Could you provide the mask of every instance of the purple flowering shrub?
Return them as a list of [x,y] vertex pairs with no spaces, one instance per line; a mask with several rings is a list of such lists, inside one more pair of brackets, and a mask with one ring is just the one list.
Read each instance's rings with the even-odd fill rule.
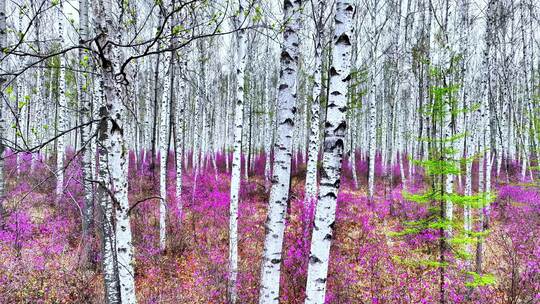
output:
[[[182,197],[176,197],[174,154],[170,154],[167,170],[168,230],[167,251],[161,254],[158,247],[159,157],[153,161],[149,152],[129,154],[129,199],[134,208],[131,214],[138,303],[225,303],[228,271],[228,241],[230,173],[226,171],[226,157],[231,168],[232,154],[219,152],[215,156],[217,174],[213,168],[211,155],[206,156],[207,166],[194,175],[191,153],[187,153],[184,165]],[[100,265],[99,209],[96,203],[96,236],[93,241],[95,269],[81,267],[81,211],[84,206],[80,156],[68,151],[63,195],[58,200],[55,195],[54,155],[47,158],[41,155],[18,155],[18,162],[6,151],[7,196],[4,205],[6,212],[0,232],[0,303],[103,303],[103,286]],[[375,198],[371,203],[366,196],[368,165],[367,158],[357,150],[355,167],[360,187],[354,188],[351,162],[345,161],[338,203],[327,285],[327,303],[438,303],[439,274],[438,267],[417,261],[436,259],[438,232],[428,230],[401,238],[394,237],[392,233],[403,228],[405,222],[423,219],[429,212],[428,207],[403,199],[399,166],[385,168],[378,154],[376,166],[377,185]],[[540,301],[540,190],[533,183],[521,184],[519,164],[509,161],[493,182],[498,197],[492,205],[490,232],[486,238],[485,271],[495,276],[495,284],[468,288],[468,262],[457,261],[446,269],[446,288],[450,303],[536,303]],[[242,176],[239,209],[239,261],[238,290],[240,303],[257,303],[266,216],[270,183],[264,178],[266,155],[252,155],[248,181]],[[295,153],[292,164],[291,197],[288,205],[282,263],[280,299],[282,303],[303,303],[314,211],[314,203],[304,201],[305,156]],[[407,190],[413,193],[421,192],[425,185],[422,168],[416,168],[413,176],[408,175],[408,160],[404,156],[404,165],[407,176]],[[462,207],[456,206],[454,213],[458,222],[462,217]],[[477,185],[477,164],[473,164],[473,185]]]

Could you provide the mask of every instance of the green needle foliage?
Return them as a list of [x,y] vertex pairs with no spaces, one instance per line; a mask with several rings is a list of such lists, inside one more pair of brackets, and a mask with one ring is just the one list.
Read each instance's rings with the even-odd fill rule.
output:
[[[462,170],[468,162],[473,162],[480,154],[467,158],[462,156],[458,143],[467,137],[467,132],[457,132],[455,126],[457,116],[467,112],[476,110],[476,105],[468,108],[461,107],[457,99],[459,86],[452,81],[456,72],[458,58],[454,58],[451,62],[449,69],[432,65],[430,74],[433,85],[429,89],[430,102],[421,109],[422,115],[429,119],[430,123],[428,136],[418,139],[426,142],[429,148],[427,160],[412,160],[414,164],[423,168],[428,187],[420,193],[410,193],[403,189],[403,195],[406,200],[419,203],[427,206],[429,211],[426,217],[415,221],[405,222],[403,230],[390,234],[395,237],[401,237],[415,235],[428,231],[436,234],[439,247],[439,254],[436,261],[429,260],[417,261],[399,261],[409,265],[433,267],[441,269],[441,286],[444,286],[444,269],[449,267],[456,266],[457,262],[471,260],[473,257],[467,249],[481,238],[485,238],[489,231],[476,232],[466,231],[461,218],[445,214],[449,203],[454,208],[458,207],[462,208],[467,207],[478,210],[488,206],[494,199],[493,193],[480,192],[473,195],[466,195],[459,193],[454,189],[447,189],[447,179],[456,177],[462,174]],[[496,281],[492,275],[481,275],[470,271],[462,273],[469,280],[465,285],[470,288],[492,284]],[[441,287],[441,300],[444,296],[444,287]]]

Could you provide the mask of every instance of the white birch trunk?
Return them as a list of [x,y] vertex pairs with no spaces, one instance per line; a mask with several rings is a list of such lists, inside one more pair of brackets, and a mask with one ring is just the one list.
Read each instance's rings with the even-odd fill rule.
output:
[[225,77],[226,86],[225,91],[226,89],[225,98],[225,106],[226,110],[225,117],[225,133],[223,145],[223,151],[225,159],[225,172],[228,173],[230,172],[229,155],[229,148],[230,128],[229,117],[231,116],[229,112],[230,107],[229,104],[229,100],[231,99],[230,86],[231,79],[230,72],[226,71],[227,75]]
[[[5,150],[4,137],[0,136],[0,228],[3,228],[4,224],[5,210],[4,206],[5,192],[5,187],[6,183],[4,173],[4,169],[5,163],[4,154]],[[6,20],[6,0],[0,0],[0,50],[4,50],[6,46],[7,41]],[[5,120],[4,105],[3,102],[0,106],[0,134],[6,134],[5,129]],[[7,79],[0,75],[0,99],[3,100],[5,99],[3,86]],[[5,66],[5,60],[0,60],[0,70],[3,70]]]
[[375,188],[375,171],[377,136],[376,130],[377,128],[377,110],[376,106],[377,90],[377,77],[376,75],[378,67],[378,55],[376,42],[377,18],[377,1],[373,1],[373,4],[370,21],[371,21],[369,32],[369,38],[371,41],[372,45],[370,49],[370,55],[372,62],[369,73],[371,86],[368,96],[369,100],[368,104],[369,110],[369,154],[368,189],[368,195],[370,199],[373,199]]
[[315,219],[313,228],[307,278],[306,295],[305,303],[321,304],[325,303],[326,287],[331,243],[335,221],[336,203],[340,184],[341,166],[344,150],[344,145],[346,130],[346,118],[348,87],[350,77],[351,59],[351,43],[354,8],[352,1],[348,0],[337,0],[336,5],[332,63],[330,70],[330,90],[325,128],[325,137],[319,199],[316,208]]
[[376,150],[376,101],[375,103],[376,95],[376,90],[375,77],[371,78],[372,83],[371,87],[371,91],[369,95],[369,105],[368,103],[369,111],[369,161],[368,184],[368,194],[371,200],[374,196],[375,180],[375,172]]
[[[59,85],[58,111],[57,132],[59,133],[65,131],[66,124],[65,113],[65,109],[67,105],[65,92],[66,94],[65,68],[66,62],[65,55],[60,55],[59,59],[60,61],[59,80],[58,87]],[[56,158],[57,162],[56,171],[57,176],[56,191],[57,199],[60,199],[63,194],[64,172],[65,136],[58,136],[57,141],[57,154]],[[62,47],[64,46],[64,38],[65,34],[64,25],[63,4],[61,0],[58,9],[58,38]]]
[[103,275],[106,303],[111,304],[120,303],[120,299],[117,262],[116,257],[116,239],[114,230],[114,226],[113,211],[114,213],[113,201],[110,196],[108,190],[111,186],[108,165],[108,151],[110,147],[108,130],[112,127],[108,118],[109,114],[103,97],[103,81],[101,75],[98,75],[96,81],[99,86],[98,98],[97,103],[100,108],[99,139],[99,174],[98,200],[101,209],[102,251]]
[[316,32],[315,41],[314,66],[313,76],[314,78],[314,83],[312,93],[311,115],[308,153],[305,190],[305,199],[306,203],[309,203],[316,198],[317,192],[317,166],[320,147],[320,122],[319,115],[321,88],[322,60],[322,41],[324,33],[323,20],[323,16],[325,9],[325,0],[319,0],[318,2],[312,1],[314,16],[317,16],[315,21],[315,28]]
[[[81,127],[81,144],[83,151],[82,163],[84,198],[83,221],[83,259],[85,264],[89,265],[91,252],[91,243],[93,226],[94,208],[93,195],[92,178],[92,145],[93,139],[91,138],[92,124]],[[79,72],[79,97],[80,109],[83,123],[89,123],[93,118],[91,114],[89,94],[90,83],[87,72]],[[86,42],[88,33],[88,4],[87,0],[79,0],[79,39]],[[79,63],[86,62],[82,48],[79,52]]]
[[131,226],[128,212],[130,208],[128,198],[127,163],[128,153],[124,137],[124,109],[122,101],[123,93],[121,85],[115,77],[119,70],[119,51],[112,43],[107,43],[111,37],[110,34],[115,33],[114,37],[117,43],[121,42],[122,31],[113,19],[113,8],[110,0],[101,0],[101,9],[99,13],[101,20],[100,28],[102,35],[97,43],[104,46],[103,53],[106,60],[102,60],[102,68],[104,95],[106,99],[105,106],[99,111],[107,113],[107,119],[106,130],[100,131],[107,133],[107,153],[108,169],[110,173],[110,186],[109,191],[112,199],[115,203],[116,208],[115,212],[116,254],[121,303],[136,303]]
[[[269,75],[271,70],[269,63],[266,67],[265,80],[265,105],[264,126],[265,136],[264,140],[265,162],[264,175],[267,182],[271,179],[271,148],[272,138],[273,134],[271,126],[271,111],[273,108],[272,106],[273,102],[271,101],[272,95],[271,97],[270,91],[271,83]],[[267,45],[266,54],[268,62],[270,61],[271,55],[269,51],[269,42],[267,38]]]
[[[452,136],[452,130],[451,107],[450,103],[451,101],[447,98],[445,98],[443,107],[444,122],[444,137],[443,142],[445,143],[445,149],[449,147],[446,146],[450,141],[449,140]],[[451,222],[453,219],[453,203],[451,199],[447,199],[445,202],[444,217],[445,220]],[[454,189],[454,184],[455,176],[452,174],[447,174],[445,181],[444,187],[446,194],[452,194]],[[445,237],[451,237],[452,231],[451,226],[445,228]],[[449,153],[447,161],[449,161],[453,165],[455,164],[454,155],[453,153]]]
[[282,259],[283,241],[285,226],[285,215],[289,198],[290,176],[292,149],[292,139],[295,118],[299,51],[300,10],[301,0],[284,0],[284,19],[285,25],[283,35],[283,42],[280,59],[280,70],[278,100],[278,109],[276,119],[277,127],[273,169],[272,184],[270,194],[268,214],[265,226],[266,230],[262,267],[259,303],[263,304],[270,303],[279,303],[280,268]]
[[354,189],[358,189],[358,178],[356,168],[356,151],[357,129],[357,111],[355,106],[351,112],[349,119],[350,123],[350,163],[353,180],[354,185]]
[[159,216],[159,246],[161,251],[165,251],[166,247],[166,229],[167,207],[167,170],[168,148],[169,112],[168,112],[171,99],[171,91],[170,74],[172,71],[170,61],[171,56],[168,52],[164,54],[163,62],[165,62],[166,72],[161,101],[160,121],[159,140],[160,164],[160,193]]
[[[183,208],[182,197],[182,192],[183,178],[182,176],[184,152],[184,138],[185,140],[184,125],[185,97],[186,85],[185,81],[180,77],[179,84],[178,96],[176,104],[177,115],[176,128],[176,189],[176,193],[177,205],[179,220],[180,222],[182,219],[182,212]],[[187,61],[180,61],[179,67],[183,72],[187,70]]]
[[[236,57],[237,61],[236,70],[236,91],[234,119],[234,141],[230,193],[229,228],[229,271],[228,294],[228,299],[231,304],[236,303],[237,299],[238,250],[238,216],[239,194],[241,179],[241,165],[242,143],[244,100],[244,76],[246,64],[246,52],[247,44],[246,33],[243,29],[238,31],[236,46],[237,53]],[[239,10],[238,15],[243,18],[245,9],[248,4],[244,1],[240,1]],[[235,22],[235,26],[240,26],[240,22]]]

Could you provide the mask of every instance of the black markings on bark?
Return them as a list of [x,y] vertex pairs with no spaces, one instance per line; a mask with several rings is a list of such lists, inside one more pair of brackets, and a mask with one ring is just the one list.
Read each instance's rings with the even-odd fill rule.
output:
[[348,35],[345,33],[344,33],[340,35],[336,42],[336,44],[338,44],[351,45],[349,35]]
[[294,122],[292,118],[287,118],[286,120],[285,118],[284,124],[287,124],[292,127],[294,126]]
[[281,54],[281,60],[284,61],[285,61],[289,62],[293,60],[292,56],[286,51],[282,51]]
[[335,221],[334,221],[329,225],[330,229],[334,230],[335,226]]
[[311,257],[310,255],[310,261],[309,259],[310,264],[321,263],[321,260],[317,257],[312,255]]
[[[346,130],[346,121],[342,121],[337,127],[335,130],[335,133],[338,134],[344,135]],[[343,145],[342,141],[341,144],[342,145]]]
[[330,197],[334,199],[337,199],[337,195],[333,192],[330,192],[325,195],[328,197]]
[[286,10],[291,9],[293,6],[290,0],[285,0],[284,3],[284,8],[283,6],[284,10]]

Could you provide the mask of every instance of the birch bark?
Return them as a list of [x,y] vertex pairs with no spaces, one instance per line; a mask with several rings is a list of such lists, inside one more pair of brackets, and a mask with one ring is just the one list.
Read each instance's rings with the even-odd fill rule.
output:
[[319,199],[316,208],[315,219],[313,228],[307,278],[306,297],[305,303],[314,303],[323,304],[325,300],[330,248],[335,220],[336,203],[340,185],[341,165],[343,156],[346,131],[346,119],[348,84],[350,79],[351,57],[351,39],[353,31],[352,27],[354,11],[353,1],[348,0],[338,0],[336,3],[334,41],[332,64],[330,71],[330,91],[325,129],[325,135]]
[[96,81],[99,85],[98,98],[97,103],[100,109],[100,113],[99,134],[98,138],[99,142],[98,148],[99,154],[99,161],[98,159],[99,169],[98,173],[99,177],[98,199],[101,210],[102,256],[103,270],[103,277],[105,289],[105,299],[107,304],[111,304],[120,303],[120,299],[117,262],[116,257],[116,239],[114,231],[114,223],[113,212],[114,214],[113,202],[109,194],[108,189],[110,189],[110,178],[109,171],[107,167],[108,163],[109,135],[108,130],[112,127],[108,119],[109,113],[103,97],[103,81],[101,75],[98,75]]
[[97,42],[103,49],[103,57],[101,63],[105,103],[100,110],[100,114],[107,114],[102,120],[101,131],[106,134],[106,147],[110,186],[109,190],[110,198],[115,204],[115,217],[116,257],[121,303],[136,303],[133,257],[133,250],[129,211],[127,172],[127,161],[128,153],[124,137],[124,109],[122,101],[124,93],[120,84],[116,78],[119,68],[119,51],[115,45],[109,42],[112,37],[119,44],[122,40],[122,32],[119,25],[113,19],[113,8],[111,0],[100,0],[100,9],[99,14],[101,35]]
[[[228,297],[229,303],[234,304],[237,300],[237,285],[238,263],[238,215],[239,193],[241,178],[241,162],[242,144],[243,122],[244,100],[244,76],[246,64],[246,54],[247,42],[245,30],[241,29],[237,32],[236,42],[237,58],[236,73],[236,96],[234,118],[234,138],[232,168],[231,177],[230,200],[229,223],[229,270]],[[246,1],[240,1],[239,6],[239,16],[244,17],[244,13],[247,6]],[[234,26],[242,26],[238,20]]]
[[[58,107],[58,111],[57,132],[59,133],[65,131],[65,127],[66,121],[65,117],[66,101],[66,89],[65,72],[66,60],[64,55],[59,55],[60,64],[58,90],[59,88]],[[57,154],[56,158],[57,162],[56,166],[57,176],[56,191],[57,199],[60,199],[63,193],[64,173],[64,163],[65,141],[65,137],[60,135],[57,139]],[[62,47],[63,47],[65,43],[64,39],[65,33],[64,26],[63,4],[61,0],[58,5],[58,38]]]
[[[4,209],[5,189],[5,184],[4,167],[5,163],[4,158],[5,146],[3,137],[0,137],[0,228],[3,228],[4,224],[5,208]],[[6,20],[6,0],[0,0],[0,50],[4,50],[6,46],[7,41]],[[3,102],[0,106],[0,134],[5,134],[5,120],[4,107]],[[7,79],[0,75],[0,99],[3,100],[5,99],[3,86]],[[4,70],[5,60],[0,60],[0,70]]]
[[[159,143],[160,163],[160,193],[159,216],[159,245],[161,252],[165,251],[167,235],[166,230],[167,206],[167,162],[168,158],[169,120],[169,113],[168,111],[171,103],[172,91],[171,79],[174,67],[172,63],[170,52],[165,52],[163,59],[166,71],[161,100],[160,117]],[[164,3],[164,8],[168,10],[170,9],[170,2],[168,1]],[[170,30],[166,30],[167,34],[172,34]],[[169,47],[171,46],[170,39],[167,43]]]
[[298,71],[300,16],[301,0],[284,0],[284,15],[283,20],[285,24],[283,34],[283,43],[280,58],[280,71],[278,93],[278,108],[276,120],[277,127],[272,176],[272,184],[270,194],[268,214],[265,226],[266,230],[262,267],[259,303],[263,304],[270,303],[278,303],[279,299],[280,265],[281,266],[286,209],[289,197],[290,177],[294,125],[296,109],[297,77]]
[[[83,261],[86,266],[91,266],[91,262],[90,257],[92,248],[91,244],[93,225],[94,210],[93,193],[93,188],[90,180],[92,180],[92,162],[93,152],[91,142],[94,138],[91,138],[92,124],[81,127],[81,138],[83,153],[82,162],[84,197],[83,222]],[[79,72],[79,100],[82,119],[82,123],[88,123],[93,119],[90,108],[91,108],[90,100],[88,92],[89,92],[90,83],[87,72]],[[88,32],[88,0],[79,0],[79,40],[83,42],[87,40]],[[78,55],[79,57],[79,63],[84,66],[88,67],[88,60],[84,52],[81,48]]]
[[[183,206],[182,199],[182,189],[183,181],[182,172],[183,168],[184,148],[184,140],[185,136],[184,129],[184,122],[185,100],[186,82],[179,76],[180,80],[177,82],[179,83],[178,96],[176,104],[176,111],[177,115],[176,126],[175,130],[176,134],[175,140],[176,140],[175,150],[176,154],[176,196],[178,213],[179,221],[183,220],[182,219]],[[180,60],[179,67],[182,73],[187,70],[187,62],[184,60]],[[179,103],[182,102],[182,105]]]
[[372,65],[370,68],[370,80],[371,86],[369,94],[369,101],[368,105],[369,109],[369,154],[368,189],[368,194],[370,199],[373,199],[375,188],[375,173],[376,151],[376,147],[377,141],[376,136],[377,108],[376,110],[377,87],[377,77],[376,75],[378,66],[377,59],[378,55],[377,50],[376,38],[377,24],[377,1],[370,2],[374,7],[371,8],[371,21],[369,33],[369,38],[371,41],[370,56],[372,61]]
[[321,88],[322,58],[322,41],[324,33],[323,18],[326,4],[324,0],[319,0],[318,2],[312,1],[312,8],[316,31],[315,36],[314,69],[313,74],[314,82],[312,92],[311,117],[310,126],[309,142],[305,191],[306,191],[306,203],[309,203],[316,198],[317,192],[317,166],[320,147],[320,122],[319,115]]

